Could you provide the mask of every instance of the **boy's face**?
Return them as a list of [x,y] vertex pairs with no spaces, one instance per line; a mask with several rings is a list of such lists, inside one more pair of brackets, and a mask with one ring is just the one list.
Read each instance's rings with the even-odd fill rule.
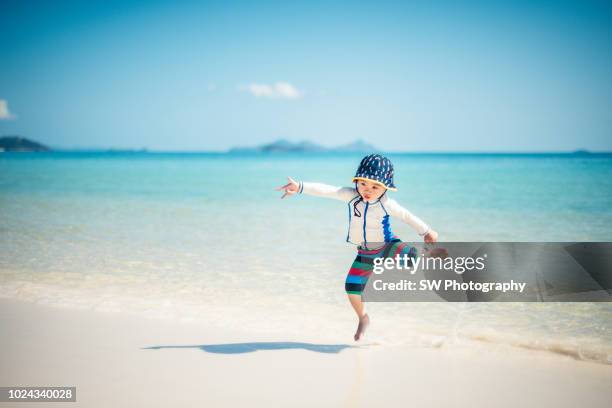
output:
[[380,184],[365,180],[357,180],[357,188],[360,195],[367,201],[375,201],[379,199],[383,194],[386,190],[386,188]]

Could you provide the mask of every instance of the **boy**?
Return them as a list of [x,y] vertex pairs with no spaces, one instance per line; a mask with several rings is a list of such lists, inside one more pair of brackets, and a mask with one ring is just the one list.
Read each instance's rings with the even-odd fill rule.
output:
[[398,254],[408,253],[410,257],[417,257],[416,249],[403,242],[391,232],[389,216],[397,217],[412,227],[428,243],[437,243],[438,233],[417,217],[386,195],[387,190],[397,190],[393,182],[393,165],[389,159],[376,153],[363,158],[352,181],[355,183],[355,187],[335,187],[319,183],[297,182],[288,176],[288,183],[276,189],[285,191],[281,199],[297,193],[337,199],[348,203],[349,228],[347,234],[346,241],[358,245],[358,253],[348,273],[345,283],[345,287],[349,300],[359,319],[358,325],[354,338],[356,342],[362,337],[370,321],[362,301],[362,292],[372,272],[372,266],[375,258],[384,257],[394,257]]

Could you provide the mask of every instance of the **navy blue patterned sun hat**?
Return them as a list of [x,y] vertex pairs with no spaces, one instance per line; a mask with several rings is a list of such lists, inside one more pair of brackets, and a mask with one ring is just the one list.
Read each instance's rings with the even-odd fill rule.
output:
[[358,180],[368,180],[381,184],[390,190],[397,190],[394,184],[393,179],[394,172],[393,165],[389,159],[379,154],[371,154],[363,158],[352,181],[354,182]]

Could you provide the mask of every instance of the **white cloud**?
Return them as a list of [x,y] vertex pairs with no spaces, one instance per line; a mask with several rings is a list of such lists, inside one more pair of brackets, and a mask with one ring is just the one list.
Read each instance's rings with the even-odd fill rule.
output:
[[274,91],[272,86],[265,84],[257,84],[253,83],[255,84],[250,84],[248,87],[249,92],[251,92],[254,96],[259,97],[273,97],[274,95]]
[[8,120],[13,119],[16,117],[9,110],[8,106],[8,102],[6,100],[0,99],[0,120]]
[[279,82],[275,84],[264,84],[252,83],[246,88],[248,92],[257,97],[277,98],[288,99],[300,99],[304,94],[291,84],[286,82]]
[[282,97],[290,99],[296,99],[301,97],[302,95],[294,86],[288,83],[277,83],[275,86],[276,92]]

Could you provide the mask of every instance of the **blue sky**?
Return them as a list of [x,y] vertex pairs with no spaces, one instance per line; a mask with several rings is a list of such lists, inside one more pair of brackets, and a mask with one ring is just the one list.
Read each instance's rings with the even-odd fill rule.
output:
[[224,150],[235,145],[254,145],[282,138],[296,141],[306,139],[329,146],[347,143],[359,137],[387,151],[564,151],[582,148],[612,151],[612,8],[605,2],[434,2],[253,2],[0,1],[0,33],[2,40],[0,71],[0,135],[18,134],[55,147],[148,148],[152,150]]

